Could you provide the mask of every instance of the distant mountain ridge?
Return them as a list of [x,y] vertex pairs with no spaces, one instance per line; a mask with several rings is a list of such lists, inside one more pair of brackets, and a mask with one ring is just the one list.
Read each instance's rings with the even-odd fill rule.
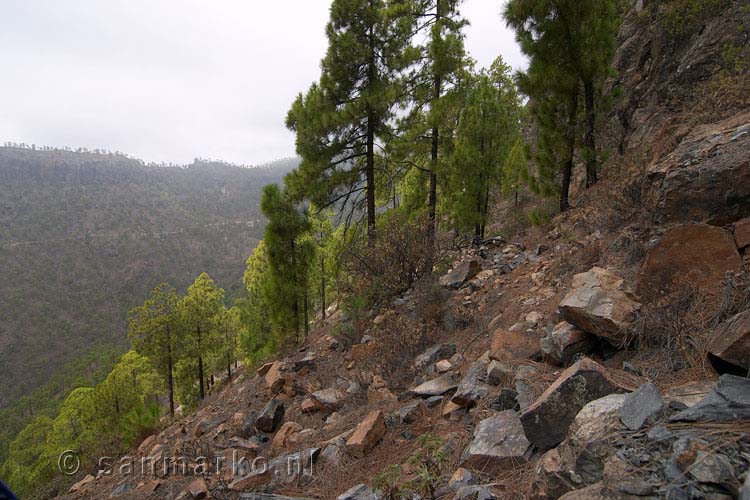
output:
[[216,161],[198,160],[185,167],[150,165],[122,154],[19,147],[0,147],[0,316],[0,379],[0,408],[9,406],[18,398],[42,384],[68,361],[95,348],[125,347],[127,310],[143,301],[151,288],[162,281],[184,289],[201,271],[207,271],[233,298],[240,289],[245,260],[262,236],[264,222],[258,206],[263,185],[278,182],[299,162],[291,158],[256,167],[243,167]]

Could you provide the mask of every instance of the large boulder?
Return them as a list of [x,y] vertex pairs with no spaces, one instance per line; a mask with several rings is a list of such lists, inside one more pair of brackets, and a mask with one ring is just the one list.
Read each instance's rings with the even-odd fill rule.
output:
[[688,287],[709,295],[717,295],[727,272],[738,272],[742,266],[742,261],[731,233],[719,227],[702,224],[686,224],[671,228],[648,250],[646,258],[639,271],[636,292],[643,298],[654,300]]
[[303,430],[302,426],[295,422],[285,422],[276,433],[272,441],[272,449],[280,450],[286,447],[289,443],[292,436],[299,433]]
[[647,198],[657,223],[684,222],[704,222],[719,225],[729,224],[750,214],[750,157],[747,153],[750,149],[750,109],[720,122],[696,126],[671,153],[647,168]]
[[265,371],[264,380],[267,388],[272,394],[276,394],[282,391],[287,381],[289,375],[288,372],[288,366],[283,361],[276,361],[266,368],[266,364],[260,369]]
[[464,452],[462,459],[462,466],[486,472],[497,472],[503,470],[510,469],[527,461],[529,457],[530,443],[524,434],[524,430],[516,412],[509,410],[492,416],[480,422],[475,429],[472,440]]
[[701,401],[695,405],[670,417],[670,420],[680,422],[711,421],[727,422],[729,421],[750,420],[750,379],[731,375],[723,375],[708,395]]
[[596,338],[591,334],[582,330],[567,322],[564,321],[557,324],[552,331],[543,338],[540,343],[542,352],[546,360],[553,362],[560,365],[567,366],[573,362],[578,356],[583,355],[590,354],[596,345]]
[[603,268],[595,267],[588,272],[579,274],[574,277],[571,290],[559,305],[559,309],[564,319],[582,330],[607,339],[616,344],[622,343],[626,338],[626,331],[636,312],[641,306],[626,287],[622,278]]
[[540,351],[540,336],[532,332],[497,329],[493,334],[489,355],[491,359],[504,362],[519,361],[524,361],[531,358]]
[[378,409],[369,413],[365,419],[356,427],[353,433],[346,443],[346,449],[349,454],[356,457],[362,457],[379,443],[385,435],[386,431],[385,422],[383,412]]
[[439,280],[441,285],[448,288],[458,289],[475,276],[482,270],[478,261],[474,260],[469,260],[462,262]]
[[638,273],[637,293],[642,297],[653,301],[687,287],[696,289],[707,295],[716,296],[721,290],[722,282],[728,272],[738,272],[742,267],[742,261],[731,233],[721,228],[704,224],[687,224],[674,227],[665,233],[653,247],[649,249],[645,260]]
[[565,370],[553,384],[529,407],[520,416],[526,435],[530,442],[540,449],[544,450],[554,447],[564,440],[571,424],[578,413],[587,403],[613,393],[629,392],[638,388],[643,382],[640,378],[625,372],[606,368],[590,359],[584,358]]
[[708,348],[710,355],[721,360],[746,370],[750,370],[750,311],[746,311],[733,317],[720,328],[716,332]]

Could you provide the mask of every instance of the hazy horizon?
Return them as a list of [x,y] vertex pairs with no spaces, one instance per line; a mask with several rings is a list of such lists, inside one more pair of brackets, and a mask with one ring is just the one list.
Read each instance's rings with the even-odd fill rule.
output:
[[[204,3],[199,0],[150,2],[114,0],[105,4],[94,0],[77,0],[63,3],[52,0],[23,0],[9,3],[1,20],[0,50],[9,70],[0,85],[6,100],[0,120],[0,143],[8,141],[43,146],[117,150],[147,162],[188,164],[196,157],[217,159],[237,164],[256,165],[294,155],[294,136],[284,127],[284,117],[294,97],[319,77],[319,63],[326,50],[325,28],[330,0],[288,0],[259,5],[233,0]],[[525,60],[500,15],[502,0],[466,0],[461,11],[472,24],[467,30],[466,48],[481,68],[488,65],[500,54],[516,69],[524,68]]]

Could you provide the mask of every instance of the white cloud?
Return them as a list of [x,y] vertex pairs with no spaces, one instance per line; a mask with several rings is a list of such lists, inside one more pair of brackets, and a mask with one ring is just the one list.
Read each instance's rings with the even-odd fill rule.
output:
[[[5,0],[0,18],[0,56],[5,66],[0,83],[0,140],[57,146],[70,145],[123,151],[148,161],[189,162],[196,156],[206,156],[241,163],[259,163],[294,153],[293,135],[284,128],[285,113],[295,96],[317,78],[326,43],[324,32],[330,0],[278,0],[271,2],[239,0]],[[462,11],[472,24],[467,33],[467,47],[481,66],[488,66],[499,53],[516,68],[526,64],[500,16],[501,2],[493,0],[466,0]]]

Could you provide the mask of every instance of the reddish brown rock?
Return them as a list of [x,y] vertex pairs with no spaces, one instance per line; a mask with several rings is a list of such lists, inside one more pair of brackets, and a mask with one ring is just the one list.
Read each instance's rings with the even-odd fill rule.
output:
[[71,486],[68,493],[74,493],[79,491],[89,484],[95,482],[95,477],[91,475],[86,475],[83,479]]
[[384,436],[386,432],[385,421],[382,411],[377,410],[368,414],[366,418],[356,427],[353,433],[346,443],[346,448],[348,453],[353,456],[358,457],[364,456],[367,452],[376,446]]
[[208,488],[206,482],[202,479],[198,478],[191,482],[188,487],[188,491],[192,498],[198,499],[202,499],[208,497]]
[[555,326],[554,330],[541,340],[541,348],[546,360],[560,365],[567,366],[581,354],[590,354],[596,343],[596,338],[592,335],[577,328],[573,325],[567,322],[562,322]]
[[734,235],[737,246],[739,250],[746,252],[750,251],[750,218],[746,218],[739,221],[734,224]]
[[284,364],[280,361],[276,361],[267,369],[265,376],[265,382],[266,386],[271,393],[275,394],[283,390],[286,380],[284,373]]
[[539,352],[540,348],[540,336],[535,333],[512,331],[501,329],[497,329],[493,335],[492,342],[489,355],[491,359],[502,361],[520,361],[527,360]]
[[569,428],[579,411],[588,403],[613,393],[631,392],[637,389],[644,381],[638,377],[623,371],[608,369],[586,357],[565,370],[551,386],[529,407],[520,416],[528,440],[540,449],[547,450],[559,444],[566,437]]
[[262,365],[262,366],[258,368],[257,373],[259,376],[263,377],[267,374],[274,364],[274,362],[270,362]]
[[733,317],[718,329],[708,348],[710,355],[723,361],[750,371],[750,311],[746,311]]
[[275,435],[272,442],[272,448],[276,450],[282,450],[289,442],[291,437],[303,430],[302,426],[295,422],[285,422],[279,429]]
[[742,261],[731,233],[721,228],[703,224],[685,224],[669,229],[648,252],[646,258],[639,272],[637,282],[637,292],[642,298],[654,300],[688,287],[710,296],[715,296],[720,292],[722,282],[728,272],[738,272],[742,266]]

